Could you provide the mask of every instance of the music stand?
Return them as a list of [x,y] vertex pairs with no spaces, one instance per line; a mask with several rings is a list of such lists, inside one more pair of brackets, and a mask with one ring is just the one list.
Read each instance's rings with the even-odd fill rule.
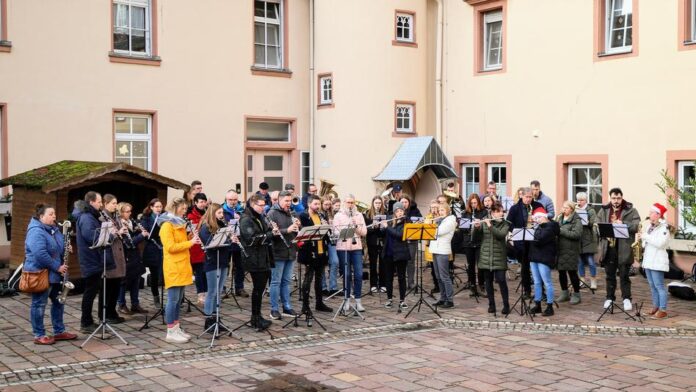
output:
[[[332,320],[333,322],[338,315],[346,316],[354,314],[359,316],[363,321],[365,318],[357,309],[356,305],[351,304],[348,292],[352,284],[349,275],[349,263],[347,255],[348,251],[347,249],[343,251],[345,261],[344,264],[343,287],[344,298],[334,316]],[[355,231],[355,227],[348,227],[340,230],[338,240],[344,242],[353,238]],[[346,312],[344,308],[346,304],[350,304],[349,306],[350,311]],[[362,279],[362,271],[354,271],[354,274],[361,274],[360,279]]]
[[[323,239],[331,230],[331,226],[325,225],[321,225],[317,226],[311,226],[302,228],[292,242],[294,243],[311,241],[314,242],[323,241]],[[327,331],[320,321],[314,316],[309,305],[307,306],[302,306],[302,312],[292,317],[293,318],[281,327],[286,328],[291,324],[296,327],[298,327],[298,319],[304,315],[307,327],[312,327],[313,320],[325,331]],[[308,298],[303,300],[309,302],[309,294],[307,293]],[[300,292],[302,292],[302,288],[300,285]]]
[[[427,240],[431,241],[436,239],[437,225],[433,224],[413,223],[404,225],[403,241],[412,240],[422,241]],[[416,283],[412,290],[418,290],[419,296],[418,300],[405,316],[406,319],[413,311],[417,307],[419,312],[422,304],[424,304],[439,317],[442,317],[437,310],[431,304],[424,300],[423,295],[423,285],[422,252],[418,251],[416,255],[416,274],[420,274],[416,278]],[[444,287],[440,289],[444,291]]]
[[101,222],[101,227],[95,230],[94,237],[96,237],[90,249],[97,249],[101,250],[103,257],[102,284],[102,316],[99,324],[97,327],[80,346],[82,349],[101,329],[101,339],[105,341],[106,337],[105,335],[107,328],[111,333],[117,337],[126,345],[128,345],[124,338],[115,331],[108,322],[106,316],[106,250],[111,247],[113,240],[112,229],[114,231],[113,222]]
[[157,285],[159,286],[160,308],[156,310],[156,311],[151,317],[145,316],[145,323],[137,330],[140,332],[144,329],[149,329],[149,323],[156,319],[160,314],[162,317],[162,325],[166,325],[164,311],[165,308],[164,303],[164,283],[162,278],[161,280],[159,274],[157,277],[153,277],[152,271],[150,271],[150,279],[158,279]]
[[[513,312],[518,304],[520,305],[520,309],[517,311],[520,316],[528,315],[531,321],[534,321],[534,315],[531,311],[531,308],[529,304],[524,298],[524,290],[520,291],[519,289],[522,284],[522,279],[521,279],[515,291],[521,293],[510,308],[510,313],[504,316],[507,318]],[[512,233],[511,240],[516,241],[534,241],[535,228],[513,228]]]
[[[225,294],[232,297],[237,306],[240,310],[240,312],[244,310],[239,303],[236,294],[237,287],[233,287],[234,279],[234,273],[233,269],[235,269],[234,262],[234,254],[231,261],[230,276],[230,288]],[[230,239],[232,235],[239,237],[240,236],[239,223],[239,219],[230,219],[227,227],[231,228],[229,233]],[[237,245],[240,249],[240,253],[244,254],[246,251],[242,252],[241,247],[238,243]],[[234,247],[233,250],[234,253]]]

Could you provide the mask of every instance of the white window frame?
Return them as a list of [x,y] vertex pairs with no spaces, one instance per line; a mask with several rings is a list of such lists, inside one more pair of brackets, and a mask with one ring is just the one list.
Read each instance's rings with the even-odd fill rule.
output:
[[[488,163],[487,166],[487,177],[488,181],[494,181],[496,184],[496,188],[498,195],[503,196],[507,194],[507,167],[505,163]],[[505,182],[499,181],[493,178],[493,168],[505,169]]]
[[[628,53],[632,51],[632,45],[625,45],[627,33],[629,27],[627,26],[629,13],[626,14],[626,22],[622,30],[624,37],[623,35],[624,46],[613,48],[611,47],[612,39],[612,31],[614,30],[613,21],[614,6],[618,0],[605,0],[605,18],[606,22],[605,35],[605,53],[609,54]],[[632,21],[633,7],[633,0],[622,0],[622,10],[626,10],[626,3],[630,4],[630,11],[631,19]],[[633,20],[630,27],[631,31],[631,37],[633,37]]]
[[[264,49],[264,63],[256,63],[256,50],[254,50],[254,59],[255,67],[269,69],[283,69],[284,67],[283,61],[284,55],[284,35],[283,14],[284,0],[254,0],[257,1],[261,1],[265,3],[265,14],[267,14],[268,4],[278,4],[278,8],[277,19],[273,19],[254,15],[254,29],[256,29],[256,23],[262,23],[264,26],[264,44],[258,44],[254,41],[254,48],[257,45],[263,45]],[[268,42],[268,25],[270,24],[278,26],[278,65],[276,66],[268,64],[268,47],[270,46]]]
[[[114,122],[114,140],[111,142],[115,145],[120,141],[126,142],[143,141],[147,142],[147,165],[146,170],[151,171],[152,169],[152,128],[153,116],[148,114],[144,114],[120,112],[118,113],[114,113],[112,121]],[[147,134],[119,133],[116,132],[115,123],[117,117],[124,117],[129,119],[136,118],[145,118],[147,121]],[[116,161],[117,152],[114,148],[114,153],[112,159]],[[133,162],[132,149],[130,152],[130,165]]]
[[[152,4],[151,0],[112,0],[112,5],[123,5],[127,7],[128,11],[128,21],[127,25],[129,40],[129,50],[125,50],[113,48],[114,53],[124,54],[130,56],[134,56],[147,57],[152,56],[152,34],[151,30],[152,22]],[[134,6],[145,8],[145,27],[144,32],[145,36],[146,48],[145,52],[133,52],[131,45],[132,37],[131,8]],[[116,29],[116,14],[114,14],[114,20],[112,20],[112,40]]]
[[[313,172],[311,164],[311,151],[301,151],[300,160],[300,186],[301,196],[306,194],[313,175]],[[305,179],[304,172],[305,167],[308,171],[309,177]],[[308,165],[303,165],[303,161],[305,156],[307,156]]]
[[[462,164],[461,168],[462,178],[461,180],[462,192],[461,191],[462,199],[466,200],[471,193],[475,193],[478,194],[480,190],[480,181],[481,177],[480,174],[480,164]],[[473,176],[472,181],[468,181],[468,176],[470,170]],[[474,173],[478,172],[478,177],[479,181],[475,182],[476,175]],[[469,192],[469,184],[472,188],[473,191]]]
[[[588,196],[588,205],[595,207],[600,207],[602,204],[601,198],[599,204],[591,204],[589,198],[590,200],[590,188],[598,186],[587,183],[588,184],[576,184],[574,181],[573,170],[578,169],[597,169],[604,170],[600,164],[571,164],[567,166],[567,188],[568,200],[573,200],[571,201],[577,202],[576,197],[576,193],[574,190],[575,186],[583,186],[587,188],[586,192]],[[600,195],[604,195],[603,191],[605,184],[602,183],[599,187],[600,187]],[[603,171],[600,175],[600,178],[603,178]],[[588,177],[589,179],[589,172]]]
[[[687,167],[694,167],[694,161],[678,161],[678,172],[677,179],[679,188],[683,189],[688,186],[688,180],[685,175],[685,171]],[[683,218],[683,211],[684,209],[683,200],[679,199],[679,223],[680,227],[683,227],[685,231],[692,233],[696,233],[696,226],[689,223]]]
[[[321,76],[319,81],[320,85],[320,104],[322,105],[333,104],[333,79],[332,75],[324,75],[326,76]],[[328,87],[324,84],[328,81]],[[328,94],[328,98],[324,97]]]
[[[504,60],[503,57],[503,19],[502,10],[494,10],[483,13],[483,43],[482,47],[483,51],[483,71],[489,71],[502,69]],[[497,48],[490,48],[490,41],[488,24],[500,22],[500,46]],[[491,49],[498,49],[500,52],[500,64],[489,64],[489,53]]]
[[[414,34],[415,30],[414,21],[415,20],[414,15],[409,13],[397,12],[395,20],[395,37],[396,41],[403,42],[411,43],[415,42]],[[400,19],[406,19],[409,27],[407,28],[402,25],[402,37],[399,36],[399,30],[398,25]],[[409,38],[403,37],[403,32],[408,30]]]
[[[395,132],[400,133],[410,134],[414,133],[415,105],[409,104],[397,103],[395,109],[395,114],[396,118],[395,125]],[[399,119],[402,119],[402,125],[404,119],[408,119],[409,125],[407,128],[403,127],[399,128]],[[403,116],[403,110],[408,108],[408,116]]]

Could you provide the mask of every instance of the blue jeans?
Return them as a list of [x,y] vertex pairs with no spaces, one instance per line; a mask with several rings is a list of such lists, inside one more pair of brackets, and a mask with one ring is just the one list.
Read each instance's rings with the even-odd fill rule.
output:
[[[207,290],[204,307],[204,314],[211,316],[215,310],[217,301],[218,301],[216,294],[216,275],[218,274],[218,270],[211,270],[206,273]],[[218,281],[218,295],[223,291],[224,285],[227,275],[228,267],[222,267],[219,271],[220,275]]]
[[340,271],[344,271],[339,268],[339,259],[337,254],[336,247],[329,245],[328,250],[328,263],[329,267],[328,271],[329,275],[328,287],[327,284],[326,274],[322,274],[322,290],[337,290],[337,278]]
[[530,262],[534,283],[534,299],[537,303],[541,301],[542,293],[542,282],[546,289],[546,298],[548,304],[552,304],[554,300],[554,290],[551,275],[551,268],[545,264],[532,261]]
[[667,308],[667,291],[664,284],[664,271],[660,271],[648,269],[644,269],[649,285],[651,291],[652,299],[653,306],[658,308],[664,312]]
[[165,322],[169,325],[179,320],[180,306],[182,300],[184,296],[185,286],[175,286],[167,289],[167,302],[165,308]]
[[43,321],[48,298],[50,298],[52,303],[51,312],[51,318],[54,334],[55,335],[59,334],[65,331],[65,327],[63,321],[64,305],[59,303],[57,298],[61,291],[61,284],[54,283],[49,285],[48,289],[41,293],[32,293],[32,300],[30,310],[30,317],[34,336],[38,338],[46,335]]
[[594,254],[590,253],[583,253],[579,255],[578,266],[578,274],[581,278],[585,276],[585,263],[589,264],[590,276],[592,277],[596,277],[597,271],[596,264],[594,258]]
[[433,254],[433,267],[439,283],[440,293],[440,300],[444,302],[453,302],[453,293],[452,278],[450,274],[449,263],[449,259],[450,255],[446,254]]
[[275,266],[271,271],[270,295],[271,311],[279,311],[278,297],[280,297],[283,309],[293,309],[290,300],[290,284],[292,277],[294,262],[294,260],[275,260]]
[[126,292],[128,292],[130,296],[131,302],[131,306],[139,305],[139,290],[140,276],[129,279],[125,278],[121,284],[120,289],[118,301],[118,305],[126,305]]
[[363,271],[363,255],[362,250],[343,251],[339,250],[337,252],[340,260],[344,263],[347,263],[344,268],[344,282],[350,282],[351,275],[352,273],[352,278],[353,284],[348,283],[347,287],[348,295],[352,292],[355,299],[360,299],[361,297]]

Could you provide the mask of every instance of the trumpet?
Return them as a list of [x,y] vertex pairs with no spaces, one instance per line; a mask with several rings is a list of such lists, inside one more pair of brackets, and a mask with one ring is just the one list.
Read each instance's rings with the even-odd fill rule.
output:
[[[69,220],[65,220],[62,224],[58,224],[62,227],[62,231],[64,236],[64,251],[63,264],[67,267],[69,258],[70,235],[71,223]],[[62,283],[61,292],[57,298],[57,300],[60,304],[64,304],[66,302],[68,294],[70,290],[74,289],[74,284],[68,280],[68,271],[66,268],[65,274],[64,272]]]
[[291,200],[292,205],[294,205],[295,206],[300,204],[300,198],[297,196],[293,196]]

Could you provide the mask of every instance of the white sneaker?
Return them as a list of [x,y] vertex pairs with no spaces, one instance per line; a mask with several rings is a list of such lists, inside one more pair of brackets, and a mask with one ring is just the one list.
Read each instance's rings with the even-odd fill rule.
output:
[[361,303],[361,299],[356,299],[356,309],[360,312],[364,312],[365,310]]
[[392,308],[392,299],[388,299],[384,306],[387,308]]
[[349,312],[351,309],[350,299],[346,299],[345,303],[343,307],[344,312]]
[[630,299],[624,299],[623,301],[623,305],[624,311],[628,311],[627,312],[632,310],[632,303]]
[[176,327],[171,327],[173,328],[167,328],[167,334],[165,339],[167,342],[178,343],[184,343],[188,342],[189,339],[186,338],[181,335],[178,331]]
[[399,305],[400,308],[402,309],[406,309],[408,308],[408,304],[404,301],[401,301]]
[[606,299],[603,306],[605,310],[606,309],[607,309],[612,306],[613,301],[611,299],[607,299],[607,301]]
[[386,293],[387,291],[386,287],[382,286],[381,288],[380,286],[380,292],[382,293]]
[[378,289],[377,287],[371,287],[371,293],[377,293]]
[[590,288],[594,290],[598,289],[597,288],[597,280],[595,278],[591,278],[590,281]]
[[190,340],[192,337],[192,335],[185,333],[185,332],[182,328],[181,330],[180,324],[176,324],[175,328],[177,333],[187,340]]

